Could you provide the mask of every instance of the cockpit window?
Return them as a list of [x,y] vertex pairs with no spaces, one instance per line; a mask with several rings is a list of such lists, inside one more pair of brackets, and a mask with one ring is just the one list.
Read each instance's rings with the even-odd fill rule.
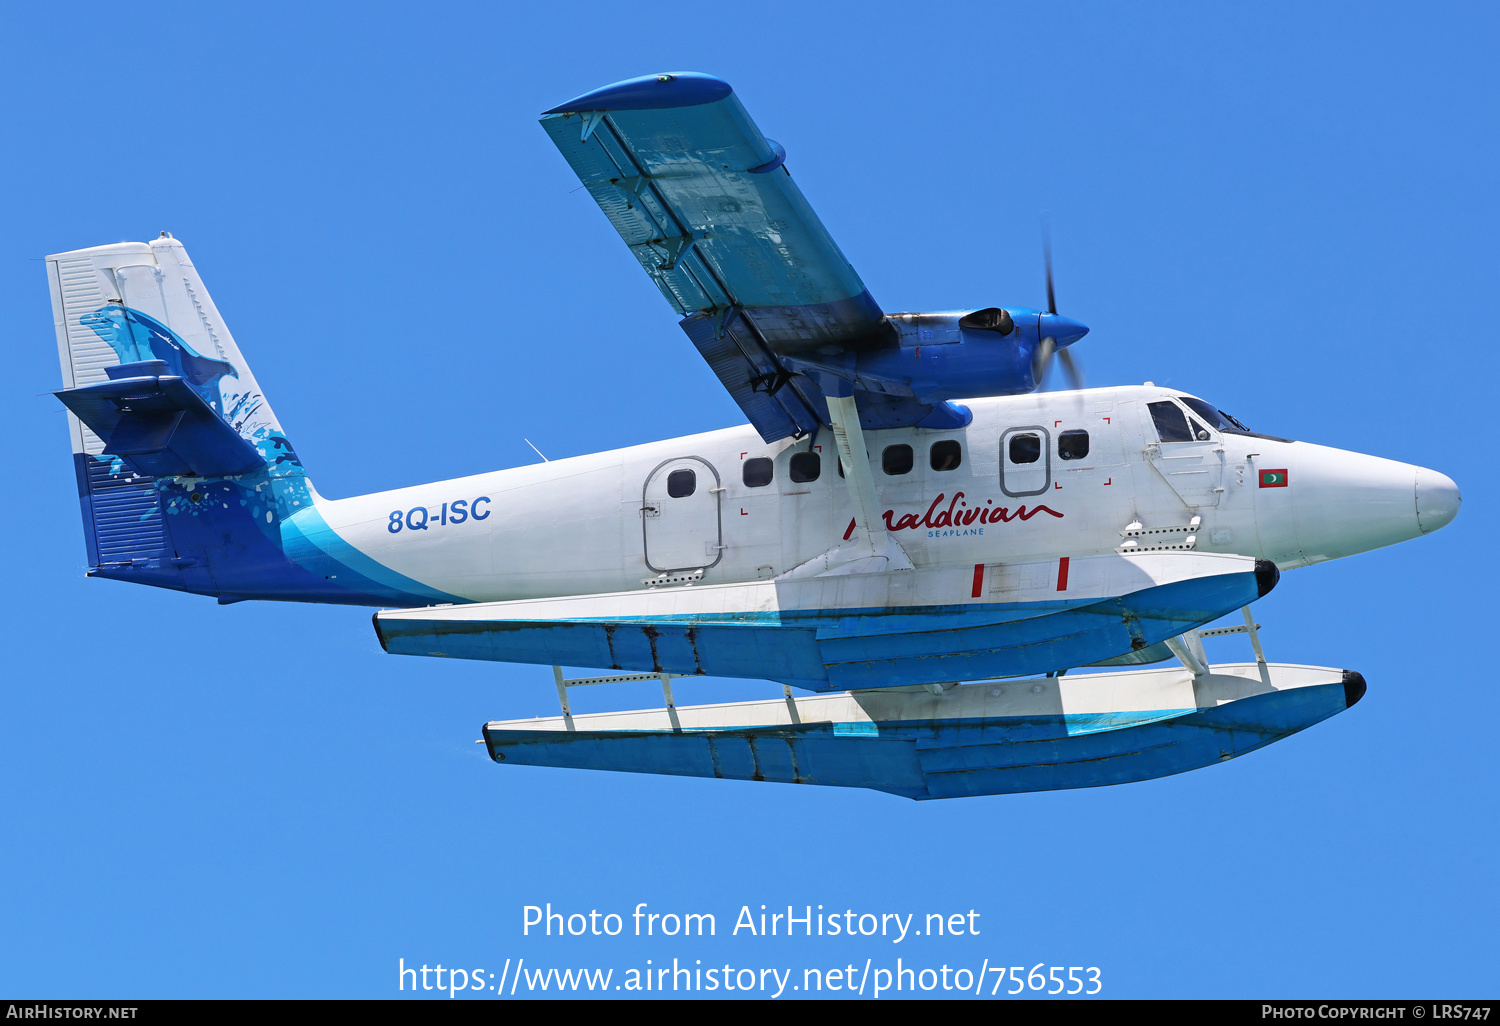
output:
[[1189,428],[1186,417],[1181,408],[1169,401],[1148,403],[1148,405],[1161,442],[1182,442],[1195,440],[1194,434]]
[[1200,399],[1188,396],[1180,396],[1181,400],[1194,412],[1201,416],[1209,426],[1219,430],[1234,433],[1248,433],[1249,429],[1232,416],[1221,411]]
[[[1289,439],[1250,430],[1236,418],[1199,399],[1185,395],[1177,397],[1210,426],[1226,434],[1247,436],[1281,442],[1289,442]],[[1210,437],[1207,432],[1193,417],[1193,432],[1205,438]],[[1156,407],[1169,405],[1164,403],[1152,403],[1153,418],[1156,417]],[[1157,426],[1161,431],[1161,423],[1158,419]],[[1163,441],[1170,440],[1163,434]]]

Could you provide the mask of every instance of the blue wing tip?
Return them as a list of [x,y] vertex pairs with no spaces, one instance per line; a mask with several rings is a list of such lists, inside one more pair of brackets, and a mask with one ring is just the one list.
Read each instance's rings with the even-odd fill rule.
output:
[[596,111],[661,109],[701,105],[723,99],[733,93],[729,84],[714,76],[696,72],[670,72],[643,76],[622,81],[588,92],[542,113],[546,115]]

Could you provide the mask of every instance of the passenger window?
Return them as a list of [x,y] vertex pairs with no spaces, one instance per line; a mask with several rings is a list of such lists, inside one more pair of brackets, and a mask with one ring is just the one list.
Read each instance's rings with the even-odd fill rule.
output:
[[1085,430],[1076,429],[1064,431],[1058,436],[1058,455],[1063,460],[1079,460],[1088,456],[1090,449],[1089,433]]
[[773,480],[774,466],[773,460],[768,458],[756,458],[745,461],[742,470],[742,480],[745,486],[755,488],[767,486]]
[[962,453],[961,444],[955,440],[942,440],[933,444],[930,449],[930,466],[935,471],[950,471],[958,468],[962,462]]
[[912,470],[914,463],[913,451],[911,445],[899,444],[886,447],[883,452],[882,459],[882,466],[885,474],[892,476],[905,475]]
[[669,497],[677,498],[690,496],[694,493],[696,485],[696,476],[694,471],[689,469],[682,469],[669,473],[667,481],[667,489]]
[[1030,464],[1038,461],[1041,454],[1041,440],[1039,435],[1030,432],[1013,435],[1009,442],[1009,458],[1011,463],[1018,464]]
[[789,476],[792,482],[799,483],[806,483],[816,481],[820,475],[820,456],[814,452],[803,451],[794,454],[789,461]]
[[1155,402],[1148,405],[1161,442],[1170,442],[1190,441],[1194,440],[1187,423],[1187,419],[1180,407],[1171,402]]

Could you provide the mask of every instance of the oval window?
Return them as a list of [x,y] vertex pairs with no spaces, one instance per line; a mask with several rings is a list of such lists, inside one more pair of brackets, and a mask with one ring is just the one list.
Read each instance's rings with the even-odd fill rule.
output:
[[1090,449],[1089,433],[1085,430],[1075,429],[1062,432],[1058,437],[1058,455],[1063,460],[1079,460],[1088,456]]
[[1009,460],[1015,464],[1030,464],[1038,461],[1041,454],[1041,440],[1039,435],[1030,432],[1013,435],[1010,439],[1008,449]]
[[796,452],[789,461],[789,478],[796,483],[804,483],[816,481],[820,475],[820,457],[816,452]]
[[694,471],[689,469],[681,469],[669,473],[667,481],[667,490],[669,497],[677,498],[690,496],[694,493],[696,485],[696,476]]
[[774,466],[773,460],[764,457],[747,460],[744,464],[742,470],[742,480],[745,486],[754,488],[763,487],[771,483],[773,478]]

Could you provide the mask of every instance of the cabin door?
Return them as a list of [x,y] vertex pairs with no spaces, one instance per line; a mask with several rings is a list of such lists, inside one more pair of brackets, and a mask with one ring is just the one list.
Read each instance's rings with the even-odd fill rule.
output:
[[648,477],[645,483],[641,508],[645,560],[649,569],[658,574],[710,568],[720,562],[725,547],[722,542],[721,497],[723,492],[717,471],[710,463],[700,457],[681,457],[661,463]]
[[1011,428],[1002,435],[1000,449],[1000,479],[1002,491],[1008,496],[1015,497],[1037,495],[1048,491],[1051,485],[1051,449],[1050,432],[1042,426]]

